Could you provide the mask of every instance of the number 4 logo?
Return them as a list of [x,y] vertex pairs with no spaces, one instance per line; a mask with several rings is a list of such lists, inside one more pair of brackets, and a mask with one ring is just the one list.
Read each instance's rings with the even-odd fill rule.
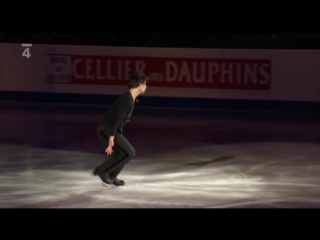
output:
[[22,54],[23,58],[24,57],[30,58],[31,56],[30,52],[30,48],[26,48],[26,50],[25,48]]
[[25,47],[27,47],[23,50],[22,55],[24,57],[30,58],[31,57],[30,48],[28,47],[32,47],[32,44],[23,44],[20,46]]

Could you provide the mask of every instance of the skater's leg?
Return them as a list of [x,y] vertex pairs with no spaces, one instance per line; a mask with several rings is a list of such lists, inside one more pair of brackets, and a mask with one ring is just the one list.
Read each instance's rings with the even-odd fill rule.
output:
[[115,144],[114,152],[114,156],[116,159],[120,159],[119,164],[115,165],[114,168],[111,169],[111,168],[107,171],[111,179],[116,179],[118,175],[124,167],[124,165],[127,163],[123,161],[126,157],[127,159],[127,153],[117,144]]
[[[103,163],[96,167],[95,171],[94,169],[93,175],[97,175],[98,170],[101,169],[105,174],[105,170],[109,169],[110,168],[116,163],[117,163],[119,159],[124,159],[127,155],[128,154],[121,149],[116,143],[113,148],[113,152],[111,156],[107,156],[107,158]],[[111,176],[113,173],[109,171]],[[109,177],[110,179],[110,176]]]
[[120,173],[124,167],[126,163],[121,163],[123,164],[119,165],[117,169],[115,169],[112,173],[111,171],[109,175],[111,179],[117,179],[117,177]]
[[134,148],[122,134],[117,133],[114,140],[115,147],[117,150],[113,157],[109,159],[99,166],[99,168],[100,168],[113,179],[119,174],[125,165],[126,164],[135,156],[135,150]]
[[[111,184],[112,183],[112,179],[107,175],[105,173],[103,168],[102,168],[104,163],[108,161],[107,159],[105,162],[98,166],[97,166],[93,172],[93,175],[98,176],[99,176],[102,182],[107,184]],[[103,126],[99,125],[97,129],[97,134],[100,140],[108,145],[109,143],[109,138],[107,134],[105,134],[105,130]]]
[[[133,146],[128,142],[127,141],[126,149],[123,149],[122,146],[118,145],[117,146],[118,151],[121,155],[122,156],[121,159],[122,159],[119,163],[119,164],[114,167],[116,168],[110,169],[109,174],[109,175],[111,179],[116,179],[125,166],[135,155],[135,150]],[[121,157],[117,158],[120,159],[120,158]],[[121,179],[120,181],[122,181]]]
[[[135,155],[135,150],[131,144],[128,141],[122,134],[117,132],[114,139],[114,151],[110,158],[105,161],[94,170],[93,174],[99,176],[103,182],[107,182],[109,185],[114,179],[114,184],[119,185],[123,185],[124,181],[120,181],[116,178],[121,171],[124,167],[126,163],[130,161]],[[108,136],[104,132],[102,128],[98,129],[98,135],[100,139],[104,142],[108,144],[109,142]]]

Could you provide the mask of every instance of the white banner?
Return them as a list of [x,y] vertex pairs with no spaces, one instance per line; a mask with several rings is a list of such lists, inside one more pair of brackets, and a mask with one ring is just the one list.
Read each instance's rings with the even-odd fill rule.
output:
[[127,89],[127,77],[136,70],[141,70],[152,78],[145,96],[176,97],[264,100],[302,101],[320,101],[320,50],[258,50],[236,49],[180,49],[158,48],[114,47],[77,46],[55,45],[40,45],[34,44],[30,47],[24,47],[19,44],[1,44],[0,45],[0,90],[7,91],[48,92],[64,93],[107,94],[118,95]]

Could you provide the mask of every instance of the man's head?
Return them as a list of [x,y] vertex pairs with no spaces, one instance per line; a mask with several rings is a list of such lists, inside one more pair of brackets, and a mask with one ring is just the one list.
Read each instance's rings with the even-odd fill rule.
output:
[[135,89],[139,91],[139,93],[143,93],[145,92],[147,87],[146,85],[149,80],[150,79],[141,73],[138,72],[136,73],[130,77],[129,82],[129,89]]

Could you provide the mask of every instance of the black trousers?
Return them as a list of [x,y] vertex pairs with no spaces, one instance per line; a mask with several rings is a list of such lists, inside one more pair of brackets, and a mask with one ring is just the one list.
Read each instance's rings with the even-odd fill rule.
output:
[[[107,160],[97,167],[100,171],[102,171],[106,174],[108,174],[111,179],[115,179],[120,173],[123,169],[126,164],[135,156],[136,152],[134,148],[130,143],[123,135],[122,133],[118,131],[115,135],[114,140],[113,153],[109,157]],[[98,135],[101,140],[108,145],[109,145],[109,138],[108,129],[105,128],[107,127],[102,126],[98,126]]]

